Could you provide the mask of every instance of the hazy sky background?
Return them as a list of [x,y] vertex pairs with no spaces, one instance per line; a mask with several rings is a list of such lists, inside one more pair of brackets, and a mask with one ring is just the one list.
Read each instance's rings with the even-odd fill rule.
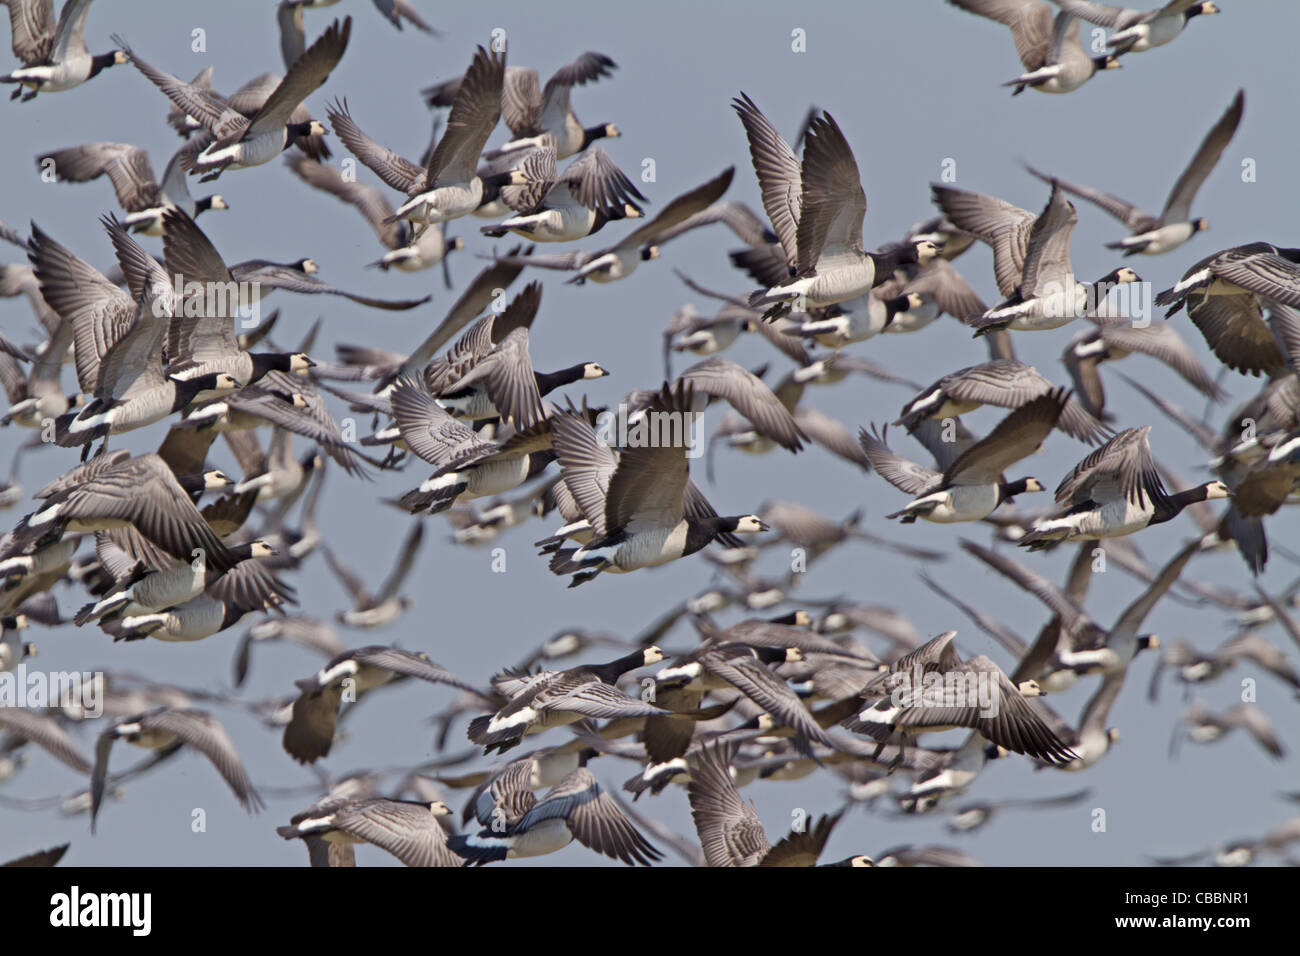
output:
[[[1011,95],[997,85],[1020,72],[1009,30],[932,0],[863,3],[443,4],[414,1],[443,37],[393,29],[364,1],[307,13],[308,43],[343,13],[355,16],[350,48],[327,84],[307,101],[317,118],[333,96],[348,97],[354,118],[369,135],[413,159],[425,148],[430,122],[417,90],[462,72],[495,27],[509,31],[509,62],[549,73],[587,49],[617,60],[614,77],[573,93],[583,123],[617,122],[624,137],[601,144],[634,179],[647,156],[658,166],[648,213],[734,163],[738,171],[728,196],[761,208],[742,127],[727,103],[743,89],[788,137],[813,102],[833,113],[854,148],[869,203],[864,236],[869,248],[900,237],[908,225],[932,214],[928,187],[951,157],[959,185],[1038,211],[1048,192],[1020,162],[1115,192],[1155,213],[1204,134],[1242,86],[1247,99],[1242,127],[1193,207],[1213,228],[1170,256],[1126,260],[1159,291],[1210,251],[1256,239],[1295,244],[1295,41],[1300,9],[1288,0],[1228,0],[1167,47],[1130,57],[1068,96]],[[825,859],[912,843],[955,844],[987,864],[1129,865],[1267,831],[1295,812],[1277,794],[1296,787],[1297,759],[1273,761],[1242,735],[1168,759],[1169,734],[1184,705],[1180,688],[1167,683],[1156,706],[1144,697],[1155,655],[1138,658],[1110,720],[1123,737],[1103,762],[1082,774],[1035,773],[1023,758],[992,763],[966,799],[1056,795],[1091,786],[1091,800],[1067,809],[1001,815],[970,838],[946,834],[943,814],[900,819],[882,802],[841,822]],[[350,646],[393,641],[480,683],[564,627],[635,634],[663,608],[711,584],[711,567],[699,557],[569,590],[529,545],[556,522],[532,522],[501,536],[508,572],[492,574],[489,551],[452,545],[445,520],[433,519],[408,590],[417,605],[388,631],[343,633]],[[282,752],[279,735],[239,708],[217,707],[268,807],[248,817],[205,759],[189,753],[128,784],[124,801],[106,804],[93,838],[86,818],[0,808],[0,860],[70,839],[69,864],[304,865],[305,850],[272,829],[310,802],[315,775]],[[267,305],[284,310],[277,338],[291,344],[323,316],[316,353],[330,359],[337,341],[410,349],[438,322],[493,246],[471,218],[450,225],[470,246],[451,260],[456,289],[446,292],[437,268],[411,276],[364,269],[383,249],[355,211],[304,185],[277,162],[191,187],[197,197],[214,185],[232,208],[199,221],[227,260],[315,258],[326,281],[361,293],[434,299],[411,313],[370,311],[339,298],[274,296]],[[134,67],[116,67],[77,90],[1,106],[0,219],[21,228],[31,220],[102,269],[113,257],[97,216],[115,208],[110,183],[42,184],[34,165],[36,153],[105,139],[146,146],[159,175],[179,141],[163,122],[169,103]],[[682,303],[715,309],[672,276],[676,266],[705,285],[741,293],[751,286],[725,259],[735,238],[718,227],[679,238],[626,282],[576,287],[539,271],[546,288],[531,344],[538,370],[597,360],[613,373],[586,389],[595,404],[661,381],[661,328]],[[958,537],[990,538],[984,525],[898,527],[884,520],[906,497],[815,446],[799,455],[720,453],[708,496],[722,514],[745,513],[772,499],[795,500],[833,517],[863,508],[867,530],[953,553],[927,570],[950,590],[1031,638],[1047,615],[1037,601],[956,549]],[[92,53],[109,49],[117,31],[149,62],[186,79],[213,63],[217,91],[228,93],[261,71],[282,71],[273,3],[101,0],[91,9],[87,34]],[[987,653],[1010,671],[1009,655],[919,582],[920,565],[854,542],[815,565],[798,594],[895,606],[926,636],[955,627],[963,654]],[[114,643],[96,628],[29,631],[41,670],[125,669],[185,687],[229,688],[233,648],[253,619],[198,644]],[[376,588],[412,519],[378,502],[417,485],[430,469],[413,458],[410,467],[363,483],[331,468],[320,512],[327,539]],[[428,716],[450,702],[454,691],[414,682],[370,697],[322,767],[337,777],[359,769],[415,765],[433,756]],[[922,383],[986,358],[986,347],[948,317],[915,335],[883,336],[848,348]],[[1202,450],[1110,371],[1103,372],[1117,428],[1152,423],[1155,455],[1185,476],[1205,481]],[[842,781],[823,771],[798,782],[747,787],[774,841],[788,828],[792,807],[828,813],[842,802]],[[893,420],[910,391],[858,377],[805,398],[849,427]],[[1297,703],[1285,685],[1244,665],[1198,692],[1216,712],[1238,702],[1242,677],[1258,677],[1259,703],[1294,750]],[[1234,633],[1226,612],[1162,601],[1145,629],[1210,650]],[[296,646],[259,647],[244,698],[286,695],[322,661]],[[1098,278],[1121,261],[1101,245],[1126,233],[1102,211],[1080,201],[1072,261],[1081,278]],[[26,767],[0,794],[27,799],[72,791],[86,782],[33,747]],[[347,602],[319,553],[293,578],[302,611],[329,618]],[[1058,359],[1075,328],[1014,335],[1019,356],[1059,383],[1068,379]],[[1041,455],[1017,468],[1052,487],[1088,448],[1056,432]],[[1141,586],[1115,568],[1094,581],[1086,608],[1109,625]],[[1155,361],[1135,356],[1120,367],[1198,415],[1204,399]],[[1250,592],[1250,572],[1231,552],[1194,558],[1184,575]],[[1135,539],[1150,562],[1161,565],[1196,528],[1186,517]],[[685,792],[677,786],[636,806],[694,839]],[[43,450],[24,459],[21,479],[29,491],[75,463],[75,451]],[[988,249],[979,245],[956,265],[988,303],[997,299]],[[21,342],[35,341],[35,322],[23,300],[1,300],[4,333]],[[740,342],[727,356],[750,367],[770,361],[775,382],[788,362],[760,340]],[[1091,678],[1047,702],[1073,723],[1097,684]],[[1211,413],[1214,427],[1260,383],[1234,374],[1225,382],[1233,397]],[[166,432],[164,423],[114,439],[112,447],[151,451]],[[1060,582],[1074,549],[1020,557]],[[596,865],[611,862],[577,844],[533,863]],[[1300,571],[1275,552],[1261,585],[1280,592]],[[616,789],[635,767],[611,757],[592,765],[603,785]],[[1294,512],[1269,519],[1270,540],[1300,547]],[[661,643],[670,651],[694,646],[694,632],[685,621]],[[1215,361],[1182,315],[1173,322],[1206,363]],[[86,596],[60,585],[59,605],[70,617]],[[966,417],[982,434],[1003,414],[991,408]],[[392,865],[392,856],[363,846],[360,865]],[[621,235],[617,224],[577,247],[600,248]],[[120,770],[143,752],[119,744],[111,766]],[[32,435],[16,428],[0,434],[4,454]],[[207,833],[190,832],[192,808],[207,809]],[[207,53],[191,53],[192,29],[206,29]],[[901,431],[892,442],[905,455],[924,454]],[[807,53],[791,52],[792,29],[806,30]],[[779,548],[759,568],[776,574],[785,565]],[[1107,832],[1090,830],[1095,807],[1107,811]],[[1243,159],[1256,160],[1257,181],[1242,182]],[[1287,637],[1272,627],[1266,635],[1294,656]],[[569,664],[617,656],[602,647]],[[528,741],[542,746],[565,739],[555,731]],[[1021,499],[1024,508],[1049,505],[1043,494]],[[461,725],[452,734],[453,750],[467,746]],[[97,727],[78,738],[90,754]],[[218,463],[234,468],[220,441]]]

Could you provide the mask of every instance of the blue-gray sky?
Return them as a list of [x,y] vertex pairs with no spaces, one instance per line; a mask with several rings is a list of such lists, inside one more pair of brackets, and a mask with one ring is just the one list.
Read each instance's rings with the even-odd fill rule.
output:
[[[354,15],[351,46],[324,88],[307,101],[318,118],[333,96],[347,96],[355,119],[371,136],[414,159],[424,148],[430,125],[418,89],[461,72],[495,27],[508,31],[509,62],[549,72],[586,49],[608,53],[620,66],[613,76],[572,95],[584,123],[616,122],[624,136],[602,145],[633,177],[651,157],[658,179],[638,184],[655,209],[731,164],[738,168],[729,197],[761,207],[742,129],[728,103],[742,89],[790,136],[812,102],[832,112],[854,148],[868,200],[867,246],[898,238],[908,225],[931,214],[928,186],[953,159],[957,185],[1041,209],[1047,190],[1021,169],[1022,160],[1159,210],[1174,179],[1239,87],[1247,90],[1244,122],[1194,207],[1213,227],[1173,254],[1133,263],[1156,290],[1170,286],[1193,261],[1215,250],[1257,238],[1291,245],[1296,210],[1293,41],[1300,11],[1287,0],[1230,0],[1167,47],[1131,57],[1068,96],[1011,95],[998,85],[1020,71],[1008,30],[933,0],[860,3],[581,3],[417,6],[445,35],[396,32],[361,0],[306,14],[309,42],[336,15]],[[1295,786],[1296,760],[1272,761],[1243,736],[1168,758],[1168,738],[1184,702],[1171,685],[1154,706],[1144,697],[1154,655],[1137,659],[1111,720],[1124,737],[1101,764],[1082,774],[1036,773],[1020,758],[992,764],[967,795],[975,799],[1058,794],[1089,785],[1092,799],[1069,809],[1004,815],[970,838],[948,837],[940,815],[914,819],[857,810],[840,825],[826,854],[831,859],[906,843],[955,843],[987,864],[1128,865],[1267,830],[1295,812],[1276,795]],[[434,519],[408,588],[416,607],[382,634],[345,633],[352,645],[392,640],[479,682],[555,632],[573,626],[633,635],[664,607],[708,585],[711,569],[700,557],[568,590],[529,546],[549,524],[532,523],[503,535],[507,573],[493,574],[488,551],[456,548],[442,519]],[[409,349],[437,322],[492,247],[473,218],[450,225],[470,246],[451,262],[457,289],[447,293],[436,268],[413,276],[363,269],[382,250],[357,213],[308,188],[277,163],[224,175],[216,185],[232,209],[200,220],[227,260],[315,258],[328,282],[374,295],[434,297],[414,312],[378,313],[339,299],[275,296],[285,342],[325,319],[316,350],[328,358],[339,341]],[[128,785],[125,800],[105,806],[94,838],[86,818],[0,809],[0,859],[70,839],[69,862],[85,865],[301,865],[304,850],[273,832],[311,797],[267,795],[267,810],[247,817],[204,759],[189,754]],[[1,106],[0,219],[19,227],[31,220],[88,260],[107,268],[113,256],[97,217],[113,208],[110,184],[43,184],[32,160],[38,152],[104,139],[146,146],[159,173],[178,142],[163,120],[169,103],[134,67],[122,66],[73,91]],[[726,263],[731,236],[713,228],[680,238],[626,282],[573,288],[548,272],[531,343],[539,370],[596,360],[613,373],[586,390],[597,403],[661,380],[660,333],[671,312],[687,302],[713,309],[674,278],[674,266],[710,287],[747,292],[749,283]],[[709,497],[722,513],[744,513],[771,499],[796,500],[834,517],[862,508],[867,530],[954,553],[926,570],[958,595],[1030,636],[1046,618],[1040,604],[955,549],[958,537],[988,538],[982,526],[894,526],[883,518],[905,499],[894,489],[815,448],[797,456],[721,454]],[[257,73],[282,70],[273,3],[241,0],[218,4],[101,0],[91,9],[87,37],[93,52],[110,48],[109,34],[122,33],[143,58],[185,79],[212,63],[217,90],[229,92]],[[956,627],[964,654],[987,653],[1011,670],[1007,655],[917,580],[920,565],[853,543],[815,566],[798,593],[896,606],[926,635]],[[114,643],[95,628],[30,631],[42,670],[122,669],[189,687],[228,688],[234,643],[246,624],[196,644]],[[426,477],[419,463],[363,483],[332,469],[322,504],[323,530],[342,556],[377,585],[412,519],[379,503]],[[451,699],[448,690],[412,683],[377,695],[346,722],[347,735],[322,764],[330,773],[419,763],[432,755],[428,716]],[[947,317],[914,336],[883,336],[849,348],[922,383],[985,358],[984,345]],[[283,754],[278,735],[236,708],[217,707],[257,784],[265,789],[311,785],[316,777]],[[1205,454],[1118,378],[1105,378],[1118,426],[1152,424],[1156,456],[1201,481]],[[839,805],[844,785],[825,771],[799,781],[748,787],[773,839],[788,826],[792,807],[822,813]],[[893,419],[908,390],[855,377],[806,399],[850,428]],[[1198,693],[1216,710],[1238,702],[1241,678],[1258,677],[1259,703],[1292,747],[1297,703],[1284,685],[1244,665]],[[1183,637],[1208,650],[1234,633],[1224,611],[1162,602],[1147,624],[1167,642]],[[1101,243],[1123,236],[1121,224],[1081,202],[1072,258],[1081,277],[1100,277],[1119,262]],[[261,647],[245,697],[285,694],[320,661],[303,650]],[[36,751],[0,796],[37,798],[83,785],[69,770]],[[294,578],[303,611],[328,618],[346,602],[319,554]],[[1015,334],[1019,357],[1064,383],[1059,354],[1075,329]],[[1198,414],[1204,401],[1171,372],[1139,356],[1122,369]],[[1115,569],[1094,581],[1087,609],[1108,624],[1140,587]],[[1249,592],[1250,574],[1235,553],[1194,558],[1185,575]],[[1087,449],[1060,433],[1027,466],[1050,488]],[[1134,539],[1151,562],[1162,563],[1195,528],[1186,517]],[[684,791],[675,788],[637,807],[694,837]],[[29,490],[73,464],[75,453],[54,449],[26,457],[21,477]],[[989,251],[979,246],[956,264],[986,301],[996,300]],[[22,300],[0,301],[4,333],[20,341],[35,340],[34,321]],[[738,343],[728,357],[784,375],[786,361],[757,340]],[[1072,721],[1094,689],[1092,678],[1049,702]],[[151,451],[165,432],[161,423],[115,440],[113,446]],[[577,845],[537,862],[591,866],[610,862]],[[1259,382],[1231,375],[1231,399],[1211,413],[1215,427]],[[1259,583],[1277,592],[1298,572],[1278,554]],[[632,767],[612,758],[592,764],[603,785],[616,788]],[[1285,511],[1268,522],[1274,542],[1295,544],[1297,519]],[[1069,555],[1024,556],[1060,581]],[[1215,362],[1188,321],[1173,320],[1204,362]],[[686,623],[662,642],[674,650],[694,643]],[[85,596],[60,585],[59,604],[70,614]],[[381,850],[360,848],[361,865],[393,863]],[[207,809],[207,832],[190,832],[192,808]],[[580,246],[596,249],[621,231],[616,225]],[[989,429],[997,411],[971,414],[972,428]],[[29,435],[0,433],[3,455]],[[1106,810],[1107,831],[1092,832],[1093,808]],[[206,30],[206,53],[191,52],[194,29]],[[806,53],[791,52],[794,29],[806,30]],[[1276,627],[1264,633],[1286,651],[1296,651]],[[1241,177],[1245,159],[1255,161],[1255,181]]]

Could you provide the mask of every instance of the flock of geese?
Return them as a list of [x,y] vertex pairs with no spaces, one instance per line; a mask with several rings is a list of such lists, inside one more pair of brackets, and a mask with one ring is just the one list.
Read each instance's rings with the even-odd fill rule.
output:
[[[243,685],[256,647],[288,640],[325,662],[271,701],[164,685],[127,671],[107,673],[102,717],[84,699],[0,708],[0,779],[14,776],[29,743],[82,776],[89,784],[52,800],[5,804],[89,813],[93,831],[127,782],[185,749],[204,755],[248,812],[263,804],[227,730],[202,704],[241,706],[280,734],[291,760],[311,766],[327,756],[358,697],[417,679],[452,695],[438,718],[437,758],[405,770],[320,777],[319,798],[276,829],[287,840],[303,840],[313,865],[354,865],[354,844],[372,844],[411,866],[457,866],[548,854],[574,842],[628,865],[663,859],[662,844],[692,864],[814,866],[833,829],[853,806],[889,799],[909,814],[955,805],[954,834],[981,828],[997,811],[1086,800],[1088,791],[998,802],[961,802],[989,760],[1015,758],[1055,772],[1081,772],[1102,760],[1119,736],[1108,720],[1133,661],[1143,651],[1160,656],[1150,695],[1164,673],[1191,689],[1246,663],[1300,691],[1300,673],[1266,630],[1276,625],[1300,647],[1295,595],[1234,590],[1183,576],[1198,554],[1234,548],[1257,575],[1269,559],[1266,522],[1300,493],[1300,251],[1264,241],[1202,257],[1155,300],[1164,318],[1142,312],[1138,269],[1121,264],[1093,283],[1075,279],[1069,243],[1079,215],[1069,195],[1106,211],[1128,232],[1106,246],[1128,258],[1178,251],[1208,227],[1193,206],[1244,118],[1245,94],[1238,91],[1175,182],[1159,216],[1101,190],[1030,170],[1047,185],[1040,213],[945,183],[932,188],[936,211],[895,240],[868,250],[863,231],[867,203],[856,155],[829,112],[813,110],[792,145],[741,92],[733,102],[762,198],[762,214],[724,197],[737,174],[735,165],[647,213],[648,198],[600,145],[621,132],[612,122],[584,125],[574,111],[574,92],[608,79],[617,65],[594,51],[558,69],[543,84],[537,70],[510,65],[502,43],[472,50],[464,74],[422,91],[428,107],[447,111],[418,159],[405,158],[365,133],[341,94],[320,120],[304,104],[350,51],[352,17],[314,23],[317,9],[338,0],[281,0],[277,14],[286,69],[218,94],[211,66],[189,81],[171,74],[166,50],[115,49],[91,54],[84,37],[91,0],[6,0],[17,66],[1,78],[26,102],[124,67],[136,102],[170,103],[166,121],[181,141],[159,181],[147,151],[110,141],[67,146],[35,156],[36,168],[53,183],[109,182],[122,209],[99,219],[117,264],[106,273],[34,222],[27,231],[0,225],[17,252],[0,268],[0,296],[25,298],[46,337],[34,346],[0,336],[6,426],[32,430],[18,455],[65,456],[71,468],[29,496],[12,473],[0,503],[25,511],[0,542],[0,671],[15,671],[33,651],[25,630],[68,623],[97,628],[114,641],[197,642],[253,617],[235,652],[235,686]],[[926,585],[1008,652],[1012,670],[983,655],[962,658],[953,629],[927,640],[894,610],[846,599],[806,600],[790,593],[807,568],[762,578],[753,563],[775,546],[811,563],[853,540],[932,564],[943,555],[791,503],[770,502],[752,513],[719,514],[698,483],[684,431],[675,440],[645,440],[653,423],[686,423],[725,405],[706,458],[709,473],[716,445],[754,454],[807,453],[814,444],[857,469],[882,514],[905,524],[984,522],[996,539],[1023,549],[988,547],[963,537],[960,550],[1038,599],[1050,613],[1033,639],[1025,639],[923,575]],[[483,684],[450,672],[419,651],[378,643],[349,648],[346,631],[376,630],[397,622],[412,603],[404,588],[423,542],[427,514],[444,514],[460,547],[482,546],[520,523],[535,528],[542,560],[571,586],[687,559],[728,581],[662,609],[662,615],[632,639],[584,630],[563,631]],[[288,174],[356,209],[378,241],[372,265],[407,272],[441,267],[467,244],[444,225],[477,216],[482,235],[515,243],[487,260],[424,339],[406,353],[341,344],[332,358],[314,350],[315,328],[292,346],[278,313],[260,316],[261,298],[317,294],[397,312],[423,307],[429,298],[380,300],[325,283],[311,260],[233,262],[198,223],[233,207],[189,188],[284,158]],[[665,362],[686,351],[700,360],[628,394],[615,410],[590,405],[580,385],[608,374],[593,355],[555,371],[532,366],[530,341],[548,271],[573,284],[618,282],[685,232],[721,226],[736,237],[729,258],[743,276],[711,317],[683,308],[663,336]],[[1218,6],[1180,0],[1148,13],[1085,0],[947,0],[1011,30],[1023,68],[1008,84],[1017,92],[1069,93],[1100,71],[1166,44]],[[878,335],[920,333],[945,313],[987,344],[990,358],[917,389],[892,422],[853,423],[857,434],[804,402],[805,394],[858,375],[909,384],[850,347]],[[1149,443],[1150,426],[1119,428],[1099,370],[1134,354],[1162,363],[1214,401],[1225,373],[1261,377],[1259,391],[1215,432],[1169,399],[1132,383],[1205,446],[1213,479],[1190,486],[1166,468]],[[415,515],[390,574],[375,591],[316,517],[326,473],[351,481],[410,464],[427,477],[394,499],[370,503]],[[755,780],[796,780],[819,771],[845,785],[843,806],[799,821],[774,842],[741,788]],[[1143,622],[1162,599],[1230,609],[1240,631],[1209,651],[1182,642],[1164,648]],[[1271,724],[1251,702],[1220,714],[1196,703],[1175,739],[1207,743],[1244,730],[1274,759],[1286,752]],[[316,552],[351,597],[335,623],[294,611],[292,579]],[[1099,557],[1143,581],[1143,590],[1109,625],[1083,610]],[[1046,442],[1092,445],[1038,513],[1019,508],[1050,487],[1022,464]],[[1021,335],[1071,326],[1063,357],[1070,387],[1014,357]],[[829,865],[977,865],[953,846],[896,846]],[[790,370],[775,386],[721,354],[743,335],[760,337]],[[1196,532],[1164,566],[1148,564],[1132,542],[1147,526],[1176,521]],[[1300,839],[1295,821],[1259,839],[1207,851],[1220,863],[1283,855]],[[699,840],[681,837],[639,810],[665,791],[685,790]],[[999,301],[988,304],[954,261],[977,242],[991,247]],[[1086,681],[1093,694],[1074,723],[1041,699]],[[1076,549],[1062,585],[1037,572],[1032,551]],[[113,448],[122,433],[166,423],[155,452]],[[397,26],[434,32],[404,0],[375,4]],[[1184,311],[1224,369],[1203,368],[1184,339]],[[699,641],[675,652],[660,649],[679,620],[690,620]],[[1002,417],[981,438],[960,417],[987,405]],[[330,406],[374,422],[370,435],[347,434]],[[1110,29],[1104,51],[1086,52],[1081,22]],[[150,751],[138,764],[109,766],[114,743]],[[208,461],[220,438],[241,472],[231,476]],[[938,698],[901,694],[917,678],[948,688]],[[754,615],[725,628],[711,616],[730,605]],[[53,589],[85,594],[69,620]],[[964,728],[957,747],[933,745],[931,733]],[[600,784],[624,762],[631,774],[618,790]],[[916,462],[895,449],[908,436],[928,457]],[[84,722],[99,736],[92,757],[79,740]],[[469,753],[450,753],[448,739],[465,734]],[[458,820],[448,794],[470,792]]]

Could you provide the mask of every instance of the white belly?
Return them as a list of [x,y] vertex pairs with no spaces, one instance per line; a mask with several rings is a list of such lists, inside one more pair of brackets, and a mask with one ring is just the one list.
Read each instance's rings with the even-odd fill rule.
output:
[[466,499],[485,497],[502,493],[518,487],[527,477],[530,463],[528,456],[494,462],[474,469],[469,478],[469,486],[460,497]]
[[587,236],[595,222],[595,214],[585,207],[571,207],[567,206],[530,215],[510,218],[502,224],[510,227],[512,232],[535,242],[563,242],[576,240]]
[[919,502],[936,501],[938,505],[928,513],[919,513],[919,517],[935,523],[950,523],[981,520],[989,515],[999,504],[999,491],[996,485],[957,486],[916,500]]
[[612,252],[599,257],[579,270],[579,274],[588,280],[600,283],[612,282],[626,277],[633,273],[640,261],[640,255],[636,249],[619,252]]
[[507,853],[507,857],[514,858],[544,855],[558,851],[572,842],[573,836],[564,820],[554,819],[541,822],[519,837]]
[[470,214],[478,207],[482,199],[483,187],[482,181],[476,176],[470,182],[439,187],[411,198],[397,210],[397,215],[415,222],[428,223],[444,222]]
[[1134,246],[1147,243],[1141,251],[1142,255],[1159,255],[1176,249],[1191,238],[1195,229],[1190,222],[1170,224],[1147,233],[1137,235],[1121,241],[1126,246]]

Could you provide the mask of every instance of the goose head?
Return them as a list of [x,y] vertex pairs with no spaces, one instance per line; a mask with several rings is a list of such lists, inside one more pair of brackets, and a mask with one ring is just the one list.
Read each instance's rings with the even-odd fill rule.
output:
[[993,760],[1002,759],[1010,756],[1011,752],[1006,748],[1000,745],[990,743],[985,749],[985,756],[986,760]]
[[1029,698],[1046,696],[1038,682],[1033,680],[1025,680],[1020,682],[1017,686],[1022,696]]
[[1130,267],[1125,266],[1116,269],[1109,273],[1099,281],[1098,285],[1113,285],[1133,283],[1142,281],[1139,275]]
[[1104,70],[1117,69],[1122,67],[1119,56],[1111,53],[1110,55],[1095,57],[1091,59],[1097,70]]
[[1205,500],[1211,500],[1227,498],[1231,496],[1231,490],[1223,481],[1215,481],[1209,482],[1202,486],[1205,492]]
[[1193,227],[1196,232],[1209,231],[1210,225],[1207,219],[1202,217],[1193,221]]
[[924,265],[936,258],[940,253],[940,248],[935,242],[928,238],[912,242],[911,247],[915,255],[915,260],[918,265]]
[[590,380],[608,376],[610,373],[597,363],[593,362],[588,362],[583,365],[582,380]]
[[643,666],[647,666],[664,661],[664,654],[658,646],[652,645],[642,650],[642,656]]
[[800,609],[775,618],[769,619],[770,623],[796,627],[806,627],[810,625],[812,621],[811,616],[804,610]]
[[273,557],[277,554],[276,550],[265,540],[255,540],[249,546],[250,557],[258,559]]
[[215,469],[203,473],[203,489],[209,491],[222,489],[235,483],[219,469]]
[[640,258],[644,261],[652,260],[659,257],[660,251],[657,245],[652,244],[643,248],[640,254]]
[[757,533],[769,530],[769,526],[764,523],[758,516],[752,514],[726,520],[725,524],[732,525],[724,529],[736,533]]
[[885,327],[889,326],[894,320],[895,316],[899,313],[921,308],[924,304],[924,298],[918,293],[913,292],[884,300],[886,311]]
[[444,801],[433,801],[428,804],[430,814],[436,817],[449,815],[452,811]]
[[1017,495],[1025,493],[1033,493],[1042,492],[1046,490],[1041,481],[1034,477],[1030,477],[1012,482],[1006,485],[1004,498],[1008,501]]

